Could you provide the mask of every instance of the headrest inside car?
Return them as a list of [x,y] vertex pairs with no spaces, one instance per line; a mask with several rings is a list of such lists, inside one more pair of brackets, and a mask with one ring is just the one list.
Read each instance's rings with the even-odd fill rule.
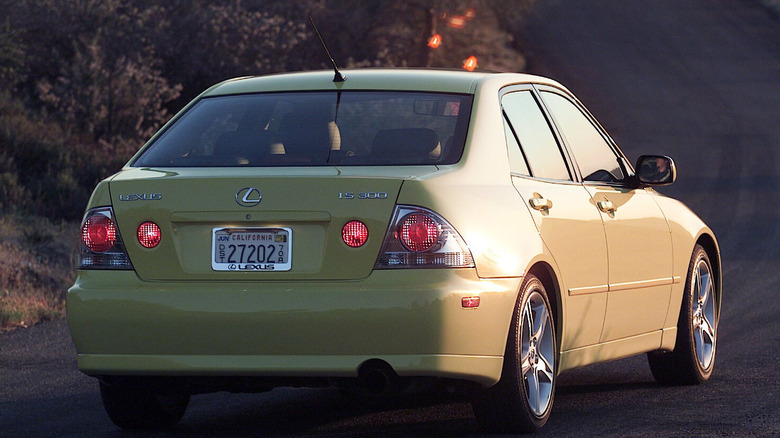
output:
[[386,129],[378,131],[374,138],[372,145],[372,155],[387,156],[415,156],[428,155],[439,146],[439,140],[438,135],[434,130],[426,128],[408,128],[404,129]]

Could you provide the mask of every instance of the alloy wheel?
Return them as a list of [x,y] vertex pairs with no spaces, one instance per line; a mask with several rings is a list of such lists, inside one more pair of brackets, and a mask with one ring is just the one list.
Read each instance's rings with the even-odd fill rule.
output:
[[539,293],[534,291],[526,302],[522,312],[521,355],[521,371],[528,402],[533,413],[539,417],[543,416],[548,409],[552,399],[555,365],[554,341],[552,331],[550,313],[545,301]]

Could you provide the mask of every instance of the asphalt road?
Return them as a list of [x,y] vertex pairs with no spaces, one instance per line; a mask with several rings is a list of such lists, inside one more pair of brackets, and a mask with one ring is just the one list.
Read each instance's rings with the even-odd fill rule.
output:
[[[530,61],[529,70],[560,80],[579,96],[632,159],[643,153],[665,153],[677,160],[679,181],[663,192],[682,199],[714,229],[720,240],[724,265],[724,295],[716,369],[710,381],[700,386],[666,387],[655,384],[643,356],[569,371],[561,376],[550,422],[538,436],[780,436],[780,201],[780,23],[749,0],[570,1],[537,0],[537,8],[519,32]],[[180,426],[163,436],[244,436],[248,435],[361,436],[478,435],[469,404],[444,396],[413,395],[384,400],[351,400],[332,390],[281,389],[263,394],[216,394],[195,396]],[[51,436],[122,436],[130,435],[115,428],[104,414],[95,382],[76,371],[75,354],[63,320],[0,335],[0,437]]]

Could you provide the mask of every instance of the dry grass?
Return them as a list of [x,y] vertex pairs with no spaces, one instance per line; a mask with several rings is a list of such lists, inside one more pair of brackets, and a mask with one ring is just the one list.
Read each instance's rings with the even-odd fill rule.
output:
[[0,331],[29,326],[41,321],[55,319],[65,316],[65,298],[67,289],[75,280],[75,261],[77,249],[78,225],[73,223],[54,223],[46,219],[14,216],[0,216]]

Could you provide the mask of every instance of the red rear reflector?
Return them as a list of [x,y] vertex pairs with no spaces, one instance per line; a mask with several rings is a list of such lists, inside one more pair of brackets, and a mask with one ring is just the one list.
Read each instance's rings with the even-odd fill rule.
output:
[[107,252],[117,243],[116,228],[112,220],[108,217],[100,214],[96,214],[87,219],[82,227],[81,239],[85,246],[91,251],[97,253]]
[[440,229],[439,225],[431,216],[421,213],[412,213],[405,217],[402,222],[400,228],[400,239],[404,246],[408,249],[415,252],[425,251],[431,248],[439,239]]
[[354,220],[345,224],[342,230],[342,238],[345,244],[351,247],[355,248],[363,246],[366,242],[368,238],[368,229],[366,225],[360,221]]
[[137,237],[140,244],[146,248],[154,248],[160,243],[161,239],[161,231],[158,225],[153,222],[147,221],[140,225],[137,231]]
[[478,296],[474,296],[476,297],[466,297],[462,298],[462,307],[465,308],[475,308],[479,307],[480,301],[480,297]]

